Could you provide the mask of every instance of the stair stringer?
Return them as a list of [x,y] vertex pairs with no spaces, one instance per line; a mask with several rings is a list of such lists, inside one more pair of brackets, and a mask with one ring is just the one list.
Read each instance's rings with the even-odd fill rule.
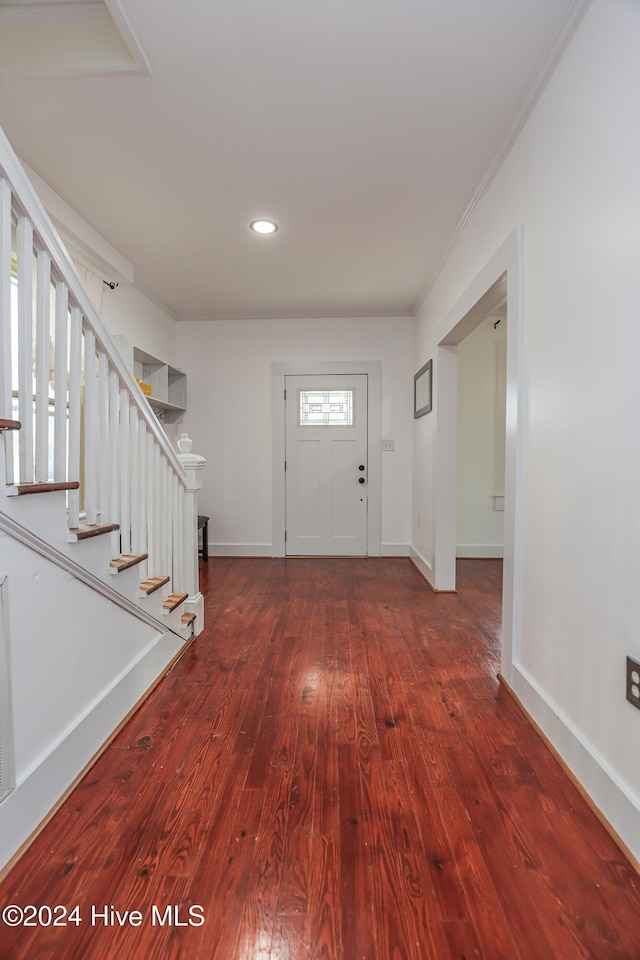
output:
[[[139,585],[142,579],[139,567],[133,567],[116,575],[111,574],[109,563],[113,559],[111,535],[100,536],[70,543],[67,525],[66,496],[65,491],[52,491],[32,496],[4,496],[0,501],[0,520],[5,516],[8,529],[21,539],[28,534],[33,540],[30,544],[41,553],[43,544],[50,548],[51,553],[44,553],[62,565],[68,565],[72,573],[132,612],[132,605],[144,614],[150,614],[161,629],[172,629],[181,639],[191,634],[181,622],[182,608],[167,614],[163,613],[162,602],[172,591],[171,581],[161,590],[147,597],[139,596]],[[81,571],[87,574],[86,580]]]
[[106,591],[88,572],[74,566],[63,556],[0,513],[0,576],[5,582],[8,612],[9,653],[15,765],[15,788],[0,804],[0,870],[37,829],[117,729],[184,648],[186,639],[167,628],[165,617],[156,618]]
[[135,567],[114,576],[109,573],[110,538],[106,536],[75,543],[67,542],[66,524],[58,525],[55,519],[61,512],[66,515],[64,493],[51,493],[36,498],[46,503],[23,504],[20,497],[9,497],[0,501],[0,528],[54,563],[67,570],[70,574],[133,615],[162,631],[171,630],[183,641],[191,634],[180,621],[181,607],[167,616],[163,612],[162,604],[166,591],[160,590],[148,597],[138,597],[140,580]]

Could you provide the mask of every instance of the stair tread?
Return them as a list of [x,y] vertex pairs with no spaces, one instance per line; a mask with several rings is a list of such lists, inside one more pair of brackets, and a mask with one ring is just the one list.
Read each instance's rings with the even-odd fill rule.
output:
[[21,422],[16,420],[0,419],[0,430],[17,430],[21,429]]
[[188,595],[187,593],[173,593],[163,601],[163,607],[167,612],[171,612],[174,610],[187,599]]
[[79,481],[73,481],[65,482],[57,481],[47,481],[43,482],[31,482],[7,485],[9,495],[21,495],[45,493],[79,489]]
[[181,623],[186,626],[193,623],[196,618],[196,614],[192,613],[188,613],[181,616]]
[[148,579],[140,584],[140,596],[148,596],[170,581],[170,576],[157,576]]
[[122,555],[110,561],[109,565],[112,573],[117,573],[130,568],[142,562],[148,558],[148,553],[140,553],[138,554],[134,554]]
[[79,541],[108,533],[119,529],[119,524],[97,524],[95,525],[81,525],[75,528],[69,528],[68,533],[70,542]]

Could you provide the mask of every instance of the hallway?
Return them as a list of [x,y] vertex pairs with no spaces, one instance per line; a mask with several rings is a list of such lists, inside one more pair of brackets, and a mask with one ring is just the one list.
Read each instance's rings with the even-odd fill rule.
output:
[[315,560],[213,559],[200,567],[208,626],[120,733],[0,887],[0,906],[61,906],[52,916],[40,910],[40,927],[0,927],[0,960],[175,958],[190,960],[563,960],[629,960],[640,957],[640,880],[498,680],[501,561],[458,561],[459,593],[434,595],[405,559]]

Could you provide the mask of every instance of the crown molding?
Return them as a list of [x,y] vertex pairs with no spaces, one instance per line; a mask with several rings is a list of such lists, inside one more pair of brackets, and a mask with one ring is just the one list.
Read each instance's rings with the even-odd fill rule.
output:
[[3,3],[0,7],[0,22],[72,20],[107,19],[111,15],[103,0],[55,0],[51,2],[44,0],[34,0],[34,2],[17,2]]
[[500,144],[470,199],[448,242],[417,299],[413,309],[413,315],[417,313],[420,307],[452,252],[460,236],[471,219],[477,207],[488,191],[548,84],[587,10],[592,5],[592,0],[575,0],[544,56],[541,64],[526,91],[515,114],[512,119]]

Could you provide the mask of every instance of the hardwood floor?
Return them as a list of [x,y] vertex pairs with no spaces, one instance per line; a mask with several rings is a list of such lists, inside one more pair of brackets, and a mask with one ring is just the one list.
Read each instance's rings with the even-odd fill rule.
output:
[[0,905],[79,907],[64,927],[0,928],[1,960],[176,958],[191,960],[473,960],[620,960],[640,957],[640,880],[496,678],[499,663],[500,561],[461,561],[457,595],[433,595],[407,560],[212,560],[201,568],[208,626],[85,778],[0,887]]

